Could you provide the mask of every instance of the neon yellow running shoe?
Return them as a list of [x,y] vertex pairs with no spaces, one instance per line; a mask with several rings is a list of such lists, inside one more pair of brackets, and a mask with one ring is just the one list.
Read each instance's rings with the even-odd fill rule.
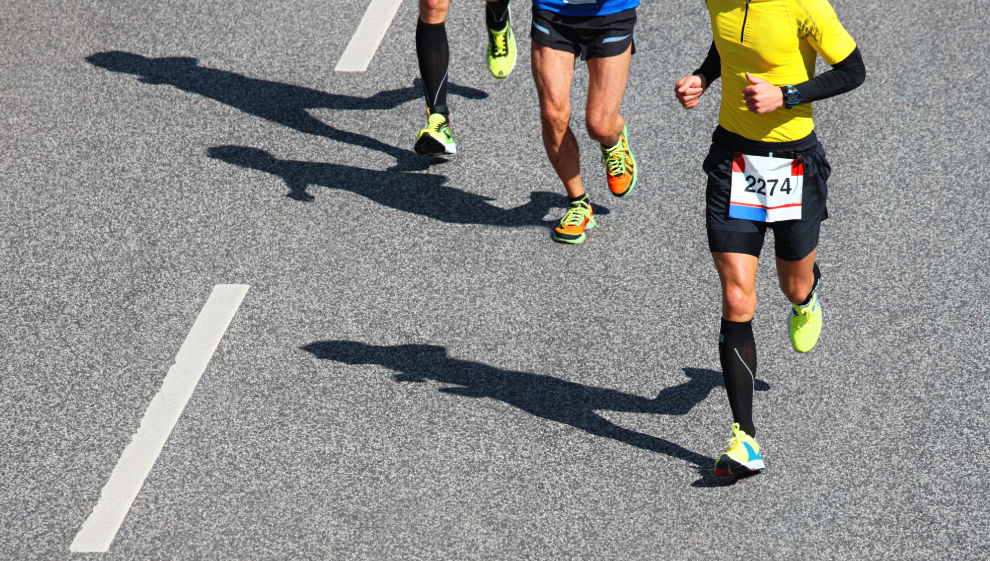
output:
[[488,30],[489,38],[487,50],[487,60],[490,71],[493,76],[500,79],[508,76],[514,68],[517,59],[516,50],[516,44],[510,22],[506,21],[505,28],[499,31]]
[[729,447],[726,453],[722,454],[716,462],[714,472],[715,476],[727,476],[755,472],[765,469],[759,445],[755,439],[741,430],[738,423],[734,423],[731,428],[734,436],[728,440]]
[[799,352],[808,352],[813,349],[819,338],[822,328],[823,314],[816,291],[807,307],[792,304],[792,310],[789,316],[789,323],[790,339],[795,350]]
[[587,197],[581,199],[570,204],[565,215],[558,226],[554,229],[553,239],[558,242],[574,244],[582,243],[586,238],[585,231],[596,227],[597,225],[593,218],[593,211],[590,203]]
[[429,114],[428,127],[421,130],[414,145],[415,152],[419,154],[431,155],[456,154],[456,145],[447,118],[441,113]]

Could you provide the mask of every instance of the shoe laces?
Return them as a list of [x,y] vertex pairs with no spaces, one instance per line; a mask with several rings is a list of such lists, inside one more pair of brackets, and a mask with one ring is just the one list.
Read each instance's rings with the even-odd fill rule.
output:
[[814,309],[817,303],[817,295],[815,295],[811,303],[806,306],[796,306],[792,305],[792,312],[795,317],[798,318],[799,324],[796,329],[799,331],[803,331],[810,325]]
[[731,449],[740,443],[742,438],[745,434],[745,432],[741,430],[739,423],[734,423],[731,428],[733,435],[731,438],[727,439],[727,443],[730,450]]
[[611,148],[602,147],[602,163],[605,165],[608,175],[612,177],[620,177],[626,173],[625,158],[625,151],[622,146],[621,137],[619,142]]
[[561,224],[567,226],[579,226],[590,215],[591,209],[590,204],[584,201],[579,201],[570,205],[565,215],[561,221]]
[[429,130],[439,133],[444,126],[448,126],[447,120],[440,114],[438,113],[430,116],[428,126]]
[[508,52],[506,44],[506,40],[508,25],[507,23],[506,29],[500,32],[496,31],[492,31],[493,43],[492,56],[497,57],[506,56]]

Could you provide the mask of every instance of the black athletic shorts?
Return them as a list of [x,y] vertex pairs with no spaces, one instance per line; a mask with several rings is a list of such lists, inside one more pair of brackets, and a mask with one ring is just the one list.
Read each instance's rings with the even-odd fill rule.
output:
[[581,60],[610,57],[622,54],[632,45],[632,54],[636,51],[635,44],[634,27],[637,19],[635,8],[611,14],[596,16],[568,16],[545,10],[538,10],[534,6],[531,31],[531,40],[552,49],[570,52],[580,56]]
[[[742,253],[759,257],[767,228],[773,230],[776,256],[785,261],[799,261],[811,253],[818,245],[821,221],[829,218],[826,206],[827,182],[831,170],[824,151],[814,132],[800,140],[782,143],[757,142],[732,133],[718,126],[713,136],[709,153],[702,166],[708,177],[706,195],[707,203],[706,222],[710,252]],[[803,159],[804,176],[801,219],[768,223],[728,217],[731,186],[732,160],[736,152],[752,155]]]

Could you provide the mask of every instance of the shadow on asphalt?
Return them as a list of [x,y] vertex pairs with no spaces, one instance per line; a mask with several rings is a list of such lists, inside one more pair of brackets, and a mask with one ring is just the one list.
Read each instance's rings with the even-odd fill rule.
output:
[[[262,171],[281,177],[291,191],[286,196],[301,201],[310,201],[314,198],[306,191],[309,185],[345,190],[368,198],[384,206],[450,223],[501,226],[555,226],[557,222],[543,219],[551,208],[566,208],[569,200],[563,195],[546,192],[532,192],[529,203],[506,210],[488,203],[493,199],[443,185],[446,180],[444,176],[430,174],[378,171],[337,164],[281,160],[260,149],[238,146],[220,146],[207,150],[210,157],[241,167]],[[609,214],[609,209],[595,205],[595,213],[601,215]]]
[[[713,389],[723,385],[721,373],[705,369],[683,368],[688,381],[679,385],[663,389],[652,399],[603,388],[592,387],[544,375],[498,369],[484,364],[448,358],[445,347],[432,345],[375,346],[353,341],[320,341],[301,347],[319,358],[349,364],[376,364],[398,372],[393,378],[398,382],[422,382],[430,380],[455,386],[440,388],[441,392],[465,397],[495,399],[539,417],[571,426],[593,435],[608,438],[652,452],[663,454],[689,462],[695,466],[703,477],[691,485],[697,487],[716,487],[734,484],[737,478],[717,478],[713,477],[714,459],[694,452],[664,439],[630,430],[616,425],[597,414],[598,410],[669,415],[684,415],[706,398]],[[756,390],[767,391],[771,386],[757,379]]]
[[[304,87],[251,78],[231,72],[198,66],[198,59],[187,57],[148,58],[141,55],[119,51],[97,53],[86,57],[86,61],[95,66],[111,71],[139,76],[142,83],[157,85],[164,84],[212,99],[248,113],[308,134],[315,135],[381,152],[396,158],[399,170],[426,170],[432,164],[441,163],[445,160],[419,155],[408,149],[399,148],[362,134],[337,129],[309,115],[307,110],[321,108],[340,110],[386,110],[424,96],[419,79],[410,87],[381,92],[367,98],[328,93]],[[488,97],[487,92],[449,83],[448,93],[471,99],[483,99]]]

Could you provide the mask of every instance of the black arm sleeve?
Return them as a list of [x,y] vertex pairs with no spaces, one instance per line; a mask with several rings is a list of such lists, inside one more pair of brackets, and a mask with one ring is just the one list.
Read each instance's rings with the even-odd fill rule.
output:
[[697,75],[699,74],[704,76],[706,81],[706,88],[721,76],[721,60],[714,41],[713,40],[706,58],[702,64],[693,74]]
[[[840,62],[834,65],[831,70],[825,72],[811,80],[793,86],[800,92],[801,104],[825,99],[851,91],[865,82],[866,71],[860,50],[857,46],[850,55]],[[782,89],[786,98],[786,87]]]

